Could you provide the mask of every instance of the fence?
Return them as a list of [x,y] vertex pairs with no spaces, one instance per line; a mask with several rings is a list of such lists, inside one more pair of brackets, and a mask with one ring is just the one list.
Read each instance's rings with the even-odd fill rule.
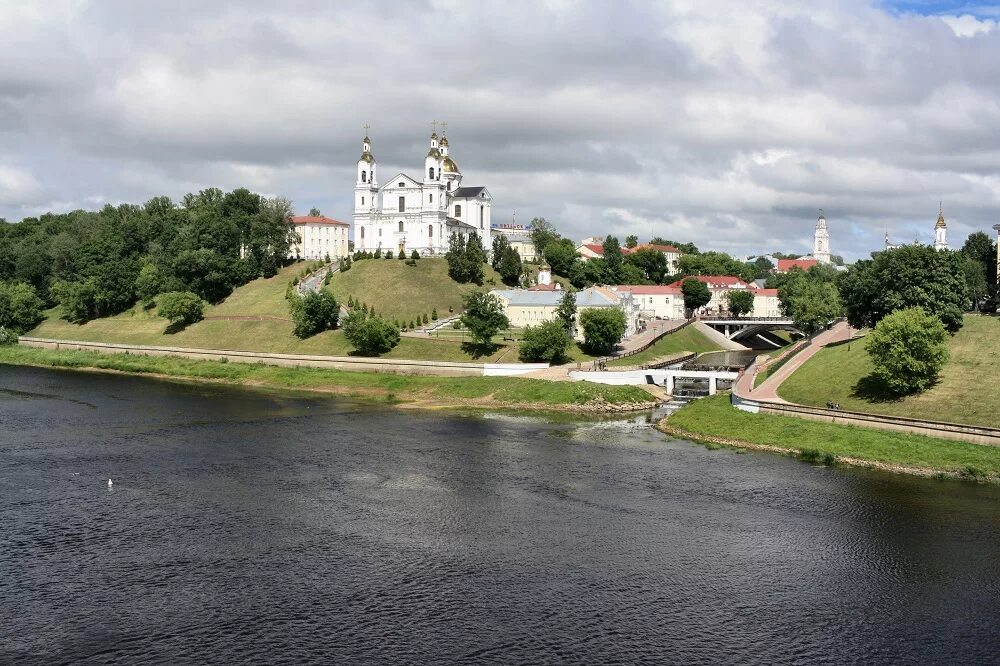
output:
[[593,361],[593,369],[596,370],[606,369],[608,360],[619,360],[633,356],[649,349],[665,336],[681,330],[694,322],[694,319],[688,319],[682,324],[674,328],[665,331],[651,339],[649,342],[637,348],[621,354],[598,358]]

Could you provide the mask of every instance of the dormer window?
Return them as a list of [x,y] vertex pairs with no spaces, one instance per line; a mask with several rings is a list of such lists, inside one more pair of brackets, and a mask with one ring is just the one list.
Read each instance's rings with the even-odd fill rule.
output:
[[399,182],[398,185],[399,188],[404,188],[405,186],[405,182]]

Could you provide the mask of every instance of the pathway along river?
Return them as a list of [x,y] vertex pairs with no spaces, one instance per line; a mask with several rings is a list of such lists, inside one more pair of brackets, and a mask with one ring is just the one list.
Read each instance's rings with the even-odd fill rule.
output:
[[0,366],[0,662],[5,663],[478,663],[871,663],[996,662],[1000,611],[1000,489],[840,468],[819,468],[773,455],[707,450],[634,423],[556,424],[498,416],[470,416],[361,405],[334,399],[112,376]]

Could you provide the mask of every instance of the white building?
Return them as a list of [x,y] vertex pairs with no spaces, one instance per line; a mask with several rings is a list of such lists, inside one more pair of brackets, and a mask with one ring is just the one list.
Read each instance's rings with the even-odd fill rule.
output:
[[321,260],[329,257],[331,261],[348,256],[349,252],[348,240],[349,224],[322,216],[297,216],[292,218],[292,224],[299,241],[289,249],[289,257],[313,260]]
[[462,175],[457,164],[449,155],[448,139],[433,132],[422,175],[419,180],[400,172],[380,186],[370,139],[366,136],[363,141],[363,152],[357,163],[353,222],[355,249],[365,251],[392,249],[393,253],[401,250],[406,254],[415,249],[422,255],[443,255],[448,249],[450,234],[455,233],[465,236],[473,232],[479,234],[486,249],[491,247],[491,219],[492,197],[486,188],[462,186]]
[[[491,293],[497,296],[503,305],[511,327],[518,328],[535,325],[556,319],[556,311],[565,293],[560,290],[533,290],[513,289],[511,290],[493,290]],[[605,288],[595,286],[575,292],[577,311],[577,327],[575,336],[578,340],[583,338],[583,330],[579,323],[579,316],[584,310],[598,308],[616,308],[622,310],[626,318],[626,338],[636,333],[639,323],[639,310],[634,302],[630,292],[618,292]]]
[[685,319],[684,299],[680,287],[669,285],[622,285],[613,287],[616,292],[630,292],[638,309],[640,318],[644,321],[649,321],[655,319]]
[[[650,244],[646,243],[633,248],[621,247],[623,257],[645,249],[652,249],[660,252],[667,259],[668,273],[673,274],[678,271],[678,263],[682,253],[679,249],[669,245]],[[604,258],[603,241],[591,237],[585,239],[576,247],[576,251],[581,260],[586,261],[597,258]]]
[[822,264],[830,264],[831,260],[829,234],[825,217],[821,211],[815,226],[814,235],[814,245],[812,257]]
[[[748,290],[754,294],[754,304],[749,316],[756,317],[777,317],[782,316],[777,289],[768,289],[760,288],[746,282],[740,278],[732,276],[690,276],[706,284],[711,294],[711,299],[708,304],[701,309],[701,314],[715,315],[722,314],[728,310],[728,294],[733,291]],[[669,285],[671,287],[681,288],[684,280],[691,278],[684,278]]]

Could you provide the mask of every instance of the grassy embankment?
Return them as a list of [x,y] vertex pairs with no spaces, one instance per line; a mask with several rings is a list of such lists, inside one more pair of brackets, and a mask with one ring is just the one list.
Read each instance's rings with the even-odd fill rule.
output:
[[[86,341],[234,350],[345,356],[353,350],[340,331],[328,331],[302,341],[292,335],[292,321],[271,320],[253,321],[234,319],[213,319],[217,317],[263,317],[290,318],[285,293],[287,283],[301,271],[302,263],[284,268],[276,277],[256,280],[235,290],[225,301],[205,308],[205,319],[173,334],[165,334],[166,322],[153,311],[145,311],[138,306],[116,316],[94,320],[82,325],[70,323],[60,318],[58,308],[49,311],[46,320],[27,335],[36,337]],[[449,304],[460,304],[463,286],[448,278],[445,260],[421,259],[413,268],[397,260],[369,260],[358,262],[342,278],[353,276],[347,283],[354,294],[388,316],[392,317],[390,305],[412,301],[407,310],[415,319],[417,311],[429,313],[436,306],[440,316],[445,316]],[[516,350],[502,344],[489,355],[476,358],[469,354],[459,340],[437,340],[404,337],[398,346],[383,357],[390,358],[471,362],[491,362],[503,357],[505,361],[517,359]],[[405,275],[428,292],[422,297],[415,296],[400,284],[396,290],[396,295],[385,285],[366,291],[355,278],[377,273],[402,282]]]
[[907,434],[811,421],[792,417],[746,413],[731,406],[728,395],[719,395],[691,402],[660,424],[661,430],[677,436],[743,448],[754,448],[789,453],[811,461],[831,463],[835,461],[851,464],[925,475],[943,474],[984,480],[1000,478],[1000,448]]
[[713,351],[720,351],[719,347],[693,326],[688,326],[665,336],[648,349],[629,357],[608,361],[608,367],[616,367],[641,365],[684,353],[692,352],[697,353]]
[[978,316],[966,316],[963,328],[948,341],[950,359],[942,371],[939,383],[923,393],[899,399],[892,397],[881,382],[872,375],[872,366],[861,339],[823,349],[783,382],[779,389],[780,396],[789,401],[806,405],[825,406],[828,401],[838,402],[841,408],[846,410],[993,427],[1000,427],[1000,381],[1000,319]]
[[525,409],[562,409],[582,411],[598,411],[613,406],[620,408],[648,407],[655,399],[640,387],[603,385],[584,382],[557,382],[511,377],[450,377],[416,376],[309,368],[288,368],[245,363],[193,360],[176,357],[156,357],[71,351],[53,351],[17,346],[0,347],[0,363],[46,367],[116,371],[193,380],[214,381],[242,385],[326,392],[358,398],[378,398],[424,406],[506,407]]

